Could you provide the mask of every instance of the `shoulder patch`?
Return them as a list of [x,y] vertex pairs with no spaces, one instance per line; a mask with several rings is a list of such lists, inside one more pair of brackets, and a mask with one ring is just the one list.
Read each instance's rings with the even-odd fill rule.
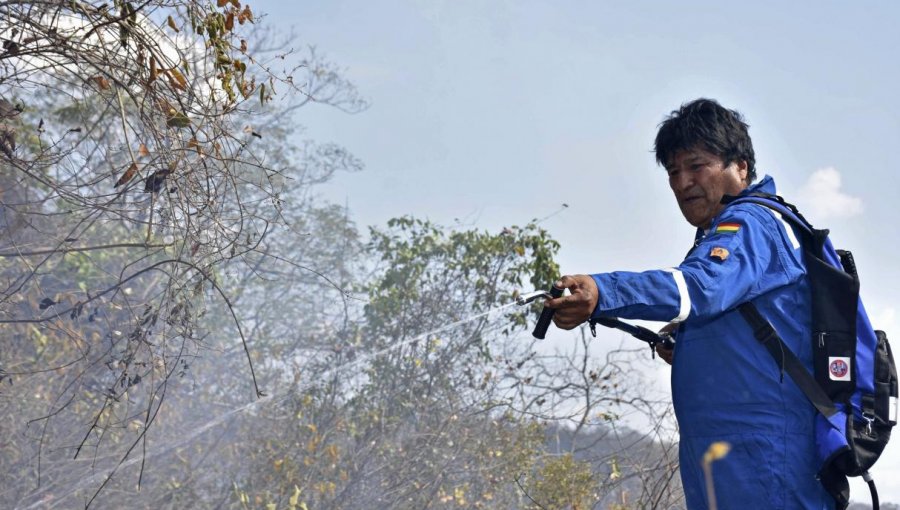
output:
[[721,223],[715,228],[715,233],[736,233],[741,229],[741,224],[732,222],[727,223]]
[[722,247],[714,247],[710,252],[710,257],[718,259],[721,261],[725,261],[730,254],[726,248]]

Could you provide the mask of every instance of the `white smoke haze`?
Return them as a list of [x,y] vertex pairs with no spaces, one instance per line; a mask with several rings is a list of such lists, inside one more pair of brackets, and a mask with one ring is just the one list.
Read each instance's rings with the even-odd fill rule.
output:
[[[15,119],[18,163],[40,148],[50,157],[83,139],[63,165],[18,171],[0,155],[0,337],[0,508],[402,508],[683,508],[670,386],[671,369],[637,340],[618,330],[552,329],[540,343],[529,334],[539,310],[528,309],[521,324],[508,294],[542,287],[532,260],[521,226],[531,219],[559,243],[559,274],[665,267],[679,263],[695,232],[680,213],[651,150],[657,125],[673,107],[702,94],[746,114],[761,156],[799,171],[791,179],[775,174],[785,193],[816,226],[834,226],[835,239],[852,231],[848,244],[881,292],[862,291],[874,327],[898,337],[897,304],[889,298],[900,279],[890,255],[900,244],[900,229],[861,229],[861,214],[891,217],[890,148],[900,131],[894,88],[900,69],[885,65],[892,16],[859,17],[869,29],[831,45],[830,37],[855,17],[823,5],[814,15],[836,31],[815,31],[808,10],[780,4],[778,16],[734,2],[707,14],[757,23],[768,37],[737,40],[725,21],[700,32],[672,34],[671,24],[692,21],[677,6],[657,5],[653,16],[627,3],[593,6],[590,2],[511,9],[505,4],[321,2],[290,9],[272,0],[249,1],[261,28],[235,56],[279,86],[271,102],[255,95],[233,110],[205,42],[238,0],[139,2],[132,33],[123,43],[120,18],[129,1],[38,2],[2,6],[49,13],[61,10],[56,36],[22,45],[18,56],[0,55],[0,97],[27,107]],[[873,471],[885,510],[899,500],[900,440],[894,439]],[[149,87],[147,66],[136,66],[137,43],[154,45],[159,68],[180,70],[187,85],[175,86],[163,72]],[[0,42],[31,40],[49,15],[0,24]],[[45,56],[62,40],[110,58],[57,61]],[[180,164],[156,192],[143,191],[154,172],[174,160]],[[416,223],[386,224],[397,217],[437,221],[439,235]],[[23,96],[56,84],[57,75],[69,77],[41,102]],[[854,477],[850,497],[867,503],[867,485]],[[95,29],[69,13],[81,7],[103,25]],[[19,81],[10,77],[40,68],[56,72]],[[468,252],[443,245],[443,235],[472,245]],[[686,67],[682,60],[701,46],[705,57]],[[340,66],[320,57],[313,43],[334,54]],[[853,146],[853,169],[839,159]],[[47,189],[46,175],[54,176],[59,194]],[[816,57],[852,52],[853,59]],[[136,158],[138,174],[124,180]]]
[[798,193],[798,204],[808,217],[817,220],[822,220],[832,218],[847,218],[862,214],[864,209],[862,199],[846,194],[842,189],[842,178],[840,172],[833,167],[826,167],[817,170],[811,174]]

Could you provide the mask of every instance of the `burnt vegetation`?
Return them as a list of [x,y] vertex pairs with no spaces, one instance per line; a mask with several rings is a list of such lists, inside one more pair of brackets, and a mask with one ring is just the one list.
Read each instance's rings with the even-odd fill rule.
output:
[[[346,209],[317,199],[316,188],[338,172],[359,171],[363,163],[338,145],[305,140],[295,124],[310,103],[361,113],[367,104],[340,70],[312,47],[292,49],[293,35],[268,32],[252,7],[236,0],[116,2],[6,2],[0,7],[0,410],[6,418],[0,429],[0,506],[20,508],[380,508],[671,508],[680,504],[665,406],[642,391],[633,369],[646,357],[643,348],[596,357],[585,334],[558,351],[535,346],[527,332],[535,311],[506,307],[522,288],[546,288],[557,273],[556,244],[537,222],[492,233],[464,227],[446,228],[407,216],[361,233]],[[623,430],[619,420],[637,412],[655,431],[649,438]]]

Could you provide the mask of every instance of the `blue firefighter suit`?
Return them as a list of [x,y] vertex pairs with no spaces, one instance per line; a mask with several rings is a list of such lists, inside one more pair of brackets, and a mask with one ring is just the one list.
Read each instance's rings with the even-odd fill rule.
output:
[[[708,232],[698,231],[695,246],[678,268],[640,272],[612,272],[593,275],[599,290],[599,303],[593,315],[679,322],[672,373],[673,402],[680,431],[680,469],[688,509],[707,509],[707,498],[701,459],[711,443],[724,440],[732,445],[728,455],[711,466],[718,509],[826,509],[835,506],[816,478],[817,466],[814,442],[814,408],[786,374],[783,381],[779,366],[760,343],[735,307],[750,300],[772,324],[788,346],[812,373],[809,285],[805,273],[802,250],[793,230],[776,212],[758,205],[743,203],[729,206],[713,220]],[[775,193],[775,181],[768,177],[743,192]]]

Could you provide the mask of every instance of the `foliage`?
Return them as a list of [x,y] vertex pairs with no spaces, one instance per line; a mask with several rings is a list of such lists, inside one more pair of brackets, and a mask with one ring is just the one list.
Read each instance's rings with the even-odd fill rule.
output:
[[[296,147],[284,144],[293,131],[293,110],[314,101],[354,112],[366,107],[353,86],[313,50],[298,56],[299,66],[282,72],[271,68],[285,57],[283,44],[253,27],[257,19],[250,7],[235,0],[207,3],[190,0],[133,2],[16,2],[0,5],[0,68],[0,332],[5,342],[0,359],[0,409],[17,418],[12,426],[0,428],[0,447],[4,460],[2,502],[51,497],[67,484],[84,485],[88,504],[138,450],[145,450],[153,429],[185,424],[171,417],[166,405],[177,402],[173,389],[190,395],[189,378],[198,355],[214,345],[202,323],[210,306],[223,306],[240,343],[244,362],[236,369],[245,395],[264,395],[254,370],[248,338],[226,288],[228,267],[243,264],[259,265],[277,255],[266,250],[269,233],[283,226],[284,193],[295,192],[298,202],[306,201],[309,187],[328,179],[335,171],[359,169],[360,163],[338,146],[308,142]],[[283,94],[277,110],[267,107],[277,90]],[[78,479],[84,468],[103,475]],[[141,462],[138,484],[145,480]]]
[[[506,307],[523,282],[537,274],[553,275],[556,268],[536,266],[535,250],[521,253],[515,247],[537,245],[552,255],[556,245],[537,225],[506,229],[498,234],[469,230],[449,230],[426,221],[404,218],[392,221],[386,229],[372,229],[364,252],[357,254],[370,263],[350,274],[364,275],[354,287],[367,291],[368,300],[345,295],[324,286],[316,299],[265,300],[265,308],[299,310],[293,334],[270,336],[258,343],[274,346],[291,343],[291,363],[280,363],[285,384],[273,406],[261,410],[265,429],[251,425],[253,440],[233,447],[230,456],[244,462],[233,491],[235,500],[281,507],[300,490],[298,500],[312,508],[525,508],[535,500],[545,508],[563,508],[601,501],[625,508],[677,508],[679,492],[670,487],[675,466],[669,444],[663,452],[642,436],[620,435],[614,427],[623,406],[651,405],[637,394],[637,387],[625,384],[633,370],[634,352],[619,353],[598,366],[586,351],[558,356],[535,352],[536,345],[523,334],[528,325],[521,313]],[[347,224],[333,226],[340,215],[335,211],[331,220],[310,230],[341,257],[331,259],[334,268],[355,266],[348,259]],[[575,429],[563,427],[550,436],[547,424],[569,418],[567,410],[581,398]],[[290,282],[273,282],[267,295],[282,295],[278,289]],[[317,229],[328,223],[332,237]],[[316,315],[307,315],[307,306],[316,306]]]
[[591,508],[597,499],[596,489],[597,483],[596,476],[588,463],[576,461],[572,455],[567,453],[560,456],[547,459],[536,473],[535,478],[529,485],[529,494],[533,501],[531,508],[545,508],[581,510]]
[[[251,500],[276,503],[285,501],[298,486],[310,508],[389,507],[393,508],[518,506],[523,496],[512,482],[516,473],[529,465],[543,443],[542,426],[503,411],[502,393],[514,390],[489,374],[499,372],[499,366],[490,353],[491,345],[512,351],[528,351],[515,336],[526,326],[521,313],[490,313],[490,309],[509,302],[524,279],[556,272],[551,258],[557,244],[534,225],[497,234],[473,231],[450,231],[424,221],[407,218],[391,221],[387,230],[372,230],[366,251],[376,263],[369,281],[357,285],[368,294],[368,301],[349,307],[362,312],[344,323],[335,320],[297,342],[321,353],[329,340],[333,343],[326,360],[307,360],[292,381],[291,397],[275,415],[285,417],[275,429],[278,433],[249,445],[244,454],[257,459],[239,488]],[[535,250],[547,254],[545,258],[533,257]]]
[[[0,429],[0,505],[17,507],[101,505],[112,508],[524,508],[538,500],[544,508],[579,507],[612,494],[624,494],[628,477],[666,488],[674,465],[667,454],[630,458],[623,443],[592,450],[615,426],[624,409],[652,410],[633,378],[635,354],[627,352],[596,359],[584,334],[562,352],[536,345],[526,331],[541,304],[522,310],[510,306],[520,289],[547,288],[558,277],[557,244],[536,222],[495,232],[447,228],[407,216],[361,235],[346,209],[317,200],[312,190],[340,170],[359,170],[363,164],[337,145],[295,140],[295,109],[316,101],[353,113],[366,107],[353,86],[313,49],[292,57],[297,65],[282,73],[273,69],[289,58],[268,32],[249,31],[259,15],[239,1],[95,2],[31,2],[0,5],[0,67],[0,332],[5,340],[0,362],[0,408],[11,423]],[[633,505],[664,505],[678,494],[647,489]]]

